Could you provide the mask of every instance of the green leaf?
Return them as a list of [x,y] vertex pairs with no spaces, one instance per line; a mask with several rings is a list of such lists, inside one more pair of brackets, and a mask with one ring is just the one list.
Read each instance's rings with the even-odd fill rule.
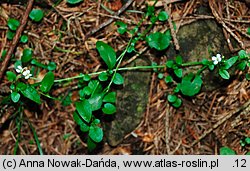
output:
[[103,99],[103,102],[115,103],[116,101],[116,92],[110,92],[106,94]]
[[176,57],[176,62],[178,65],[182,65],[183,61],[182,57],[179,55]]
[[176,102],[177,98],[177,97],[178,96],[174,95],[169,94],[167,98],[170,103],[172,103]]
[[104,61],[110,70],[114,68],[116,63],[116,54],[113,48],[107,44],[101,41],[97,41],[96,46],[99,53],[101,57]]
[[17,90],[22,91],[24,91],[27,87],[27,85],[22,82],[18,82],[16,86]]
[[30,61],[32,58],[33,54],[33,50],[28,48],[26,49],[24,49],[23,52],[21,59],[21,61],[25,63]]
[[104,104],[104,107],[102,109],[103,113],[108,114],[114,114],[116,111],[116,106],[110,103],[108,103]]
[[119,21],[114,24],[119,26],[118,30],[117,30],[119,34],[124,34],[127,30],[127,24],[126,24],[123,22]]
[[250,35],[250,27],[248,27],[247,30],[247,34]]
[[182,100],[180,98],[176,98],[178,99],[173,103],[172,104],[175,108],[179,108],[182,104]]
[[83,89],[83,93],[88,96],[91,95],[92,91],[93,92],[91,88],[89,86],[85,86]]
[[246,76],[246,78],[249,82],[250,78],[250,74],[247,73]]
[[68,105],[72,104],[72,100],[71,99],[72,93],[68,93],[68,95],[63,99],[62,104],[64,106],[70,106]]
[[24,90],[22,89],[20,90],[23,95],[27,98],[39,104],[41,104],[40,96],[38,92],[34,87],[27,85],[26,84],[26,88]]
[[103,89],[102,86],[98,80],[92,80],[88,83],[88,86],[91,90],[92,97],[94,94],[100,94],[101,93]]
[[156,33],[151,33],[150,35],[146,37],[146,40],[150,47],[153,48],[154,48],[160,51],[166,49],[170,44],[171,36],[169,36],[166,34],[159,32],[154,32]]
[[84,100],[80,102],[77,102],[75,103],[76,107],[77,110],[82,119],[88,123],[89,123],[92,117],[92,114],[91,105],[88,100]]
[[103,130],[99,127],[95,125],[91,125],[90,128],[88,136],[89,134],[89,136],[93,141],[98,143],[102,141],[103,137]]
[[52,87],[54,83],[54,73],[50,71],[45,75],[45,76],[42,81],[41,84],[40,90],[45,93],[49,92]]
[[240,50],[238,53],[238,54],[241,60],[242,59],[243,59],[247,57],[247,54],[245,50]]
[[102,101],[103,95],[101,94],[96,94],[94,95],[90,98],[88,100],[91,105],[92,112],[93,111],[95,111],[100,109],[102,105]]
[[204,59],[202,61],[203,66],[204,65],[209,65],[210,62],[208,61],[210,60]]
[[248,152],[244,155],[250,155],[250,152]]
[[28,41],[28,36],[26,35],[22,35],[20,39],[20,42],[23,43],[27,43]]
[[7,70],[6,75],[8,80],[11,81],[11,82],[16,80],[16,74],[14,72],[8,71]]
[[13,40],[14,37],[16,33],[11,31],[12,30],[8,30],[7,33],[7,39],[9,40]]
[[147,8],[146,16],[149,16],[154,15],[155,10],[154,6],[150,6],[150,4]]
[[158,14],[158,18],[159,20],[164,22],[164,21],[168,20],[169,16],[167,12],[166,11],[162,11]]
[[210,71],[213,71],[215,67],[213,64],[209,64],[211,65],[208,65]]
[[4,59],[7,53],[7,50],[5,49],[2,51],[1,58]]
[[18,102],[21,96],[20,95],[18,92],[12,92],[11,94],[11,98],[14,103]]
[[92,125],[96,125],[100,124],[100,120],[98,119],[94,119],[91,124]]
[[8,18],[7,24],[9,28],[13,31],[16,31],[19,26],[20,26],[20,22],[18,20],[11,18],[9,20]]
[[224,79],[229,79],[230,77],[230,76],[227,70],[223,69],[220,69],[219,71],[219,75]]
[[249,146],[250,142],[250,137],[246,137],[245,140],[246,144],[248,144]]
[[67,0],[67,4],[68,3],[72,5],[77,4],[81,2],[83,2],[83,0]]
[[188,75],[183,78],[181,83],[180,84],[180,89],[183,95],[189,96],[193,96],[197,94],[200,90],[203,82],[200,75],[196,75],[194,79],[193,80],[193,75],[192,73]]
[[234,57],[229,58],[231,59],[226,60],[224,64],[226,66],[222,67],[227,70],[228,69],[232,67],[237,61],[238,60],[238,56],[234,56]]
[[163,79],[164,78],[164,74],[163,73],[159,73],[158,75],[158,79]]
[[108,80],[108,76],[107,72],[102,72],[102,73],[98,75],[98,79],[101,81],[107,81]]
[[83,77],[83,80],[87,82],[91,80],[91,76],[87,74],[86,73]]
[[240,62],[237,66],[237,69],[242,70],[240,71],[244,71],[247,65],[247,62],[245,61]]
[[173,82],[173,78],[169,75],[164,78],[166,79],[164,79],[167,84],[170,83],[171,83]]
[[173,68],[174,64],[174,61],[172,60],[168,60],[166,63],[167,68]]
[[236,155],[236,152],[230,148],[228,147],[221,147],[220,150],[220,155]]
[[124,79],[121,74],[117,73],[116,73],[114,78],[113,83],[117,85],[122,85],[124,83]]
[[87,145],[88,149],[90,152],[94,150],[96,148],[97,144],[88,136],[87,141]]
[[33,9],[30,13],[29,15],[30,19],[36,22],[40,22],[42,19],[44,15],[43,11],[39,9]]
[[80,126],[80,130],[83,132],[85,132],[89,131],[89,126],[84,122],[76,111],[73,113],[73,118],[74,120],[77,124],[78,125]]
[[55,70],[56,68],[56,63],[54,62],[50,62],[47,67],[48,70],[51,71]]
[[182,73],[183,73],[181,68],[177,68],[179,69],[175,69],[174,72],[177,77],[181,78],[182,77]]

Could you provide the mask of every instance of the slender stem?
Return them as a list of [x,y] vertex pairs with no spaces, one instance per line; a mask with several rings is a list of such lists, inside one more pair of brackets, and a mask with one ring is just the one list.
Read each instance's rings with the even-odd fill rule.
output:
[[193,66],[199,65],[203,65],[202,62],[186,62],[188,63],[184,63],[180,66],[184,67]]

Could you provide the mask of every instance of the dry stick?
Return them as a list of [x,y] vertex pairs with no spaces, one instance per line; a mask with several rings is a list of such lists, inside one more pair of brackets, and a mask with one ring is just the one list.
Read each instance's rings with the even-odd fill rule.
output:
[[165,0],[164,6],[165,10],[166,11],[167,11],[170,16],[168,20],[170,28],[171,34],[172,35],[175,47],[175,48],[177,51],[180,50],[179,42],[178,42],[175,30],[174,29],[173,22],[172,24],[171,11],[171,3],[169,7],[167,4],[167,0]]
[[225,21],[226,23],[236,30],[243,35],[248,38],[250,38],[250,34],[249,36],[246,32],[244,32],[236,26],[233,24],[227,21]]
[[[112,18],[107,21],[103,23],[96,28],[87,33],[83,42],[85,42],[89,37],[103,28],[107,26],[113,22],[114,20],[114,18]],[[113,15],[118,16],[128,8],[132,3],[133,2],[135,1],[133,0],[128,0],[125,5],[122,5],[124,6]]]
[[242,49],[245,49],[245,46],[243,42],[238,38],[236,34],[234,34],[230,28],[229,28],[218,14],[216,10],[214,9],[213,4],[215,3],[214,0],[209,0],[209,5],[212,12],[218,23],[222,25],[231,35],[240,45]]
[[226,116],[213,125],[213,127],[206,131],[196,140],[189,146],[192,147],[195,145],[208,135],[216,129],[226,121],[233,117],[233,116],[242,112],[243,110],[245,114],[246,113],[250,112],[250,100],[247,101],[247,102],[240,107],[230,112],[229,111],[227,115],[226,113]]
[[169,104],[167,104],[167,106],[165,108],[166,115],[164,116],[166,117],[165,122],[165,136],[166,146],[167,154],[169,155],[171,153],[170,148],[170,144],[169,146],[170,141],[171,133],[169,125],[170,121],[170,111]]
[[11,45],[7,52],[6,56],[3,62],[2,63],[0,70],[0,82],[1,82],[3,75],[7,67],[10,60],[12,54],[13,54],[17,44],[19,41],[19,39],[24,29],[28,19],[30,11],[31,11],[33,4],[34,0],[29,0],[27,7],[27,8],[24,14],[19,28],[18,28],[14,37]]

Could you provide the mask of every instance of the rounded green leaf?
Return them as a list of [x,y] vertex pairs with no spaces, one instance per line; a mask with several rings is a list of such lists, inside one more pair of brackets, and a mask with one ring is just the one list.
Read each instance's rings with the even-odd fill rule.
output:
[[160,51],[166,49],[170,44],[171,36],[170,36],[167,34],[166,34],[159,32],[154,32],[156,33],[151,33],[150,35],[146,37],[146,40],[150,47],[153,48],[154,48]]
[[106,72],[102,72],[102,73],[98,75],[98,79],[101,81],[107,81],[108,79],[108,74]]
[[224,65],[226,65],[222,68],[226,69],[229,69],[230,68],[237,62],[238,58],[238,56],[233,56],[235,57],[232,57],[225,61]]
[[177,100],[173,103],[172,104],[175,108],[179,108],[181,106],[182,102],[183,101],[179,98],[177,98]]
[[68,3],[73,5],[81,2],[84,0],[67,0],[67,4]]
[[9,40],[13,40],[14,36],[15,36],[15,32],[14,32],[10,30],[8,30],[7,33],[7,39]]
[[25,62],[29,62],[32,58],[33,54],[33,50],[28,48],[26,49],[24,49],[23,52],[21,59],[21,61],[25,63]]
[[170,83],[173,82],[173,78],[169,75],[167,76],[166,76],[164,80],[165,80],[166,83]]
[[83,89],[83,93],[88,96],[91,95],[92,91],[92,90],[89,86],[85,86]]
[[246,144],[250,144],[250,137],[248,137],[246,138],[245,139]]
[[174,61],[172,60],[168,60],[166,63],[167,68],[173,68],[174,64]]
[[110,103],[108,103],[104,104],[104,107],[102,109],[103,113],[108,114],[114,114],[116,111],[116,106]]
[[50,62],[47,67],[48,70],[51,71],[55,70],[56,68],[56,63],[54,62]]
[[34,87],[27,85],[26,84],[26,88],[22,89],[24,88],[20,89],[20,90],[23,95],[27,98],[39,104],[41,104],[41,101],[40,96],[38,92]]
[[95,125],[91,125],[90,128],[88,136],[89,134],[89,136],[93,141],[98,143],[102,141],[103,137],[103,130],[99,127]]
[[87,142],[87,146],[89,151],[93,151],[96,147],[97,146],[96,142],[94,142],[88,135]]
[[20,22],[18,20],[11,18],[9,20],[8,18],[7,24],[9,28],[13,31],[16,31],[19,26],[20,26]]
[[92,114],[91,105],[88,100],[84,100],[80,102],[77,102],[75,103],[76,107],[77,110],[82,119],[88,123],[89,123],[92,117]]
[[240,62],[237,66],[237,69],[242,70],[240,71],[244,71],[247,65],[247,62],[245,61]]
[[175,75],[180,78],[181,78],[183,73],[181,68],[178,68],[174,70]]
[[161,21],[165,21],[168,20],[169,16],[167,12],[165,11],[161,11],[158,15],[158,19]]
[[229,79],[230,77],[230,76],[227,70],[223,69],[220,69],[219,71],[219,75],[224,79]]
[[89,131],[89,126],[84,122],[76,111],[73,113],[73,118],[74,120],[77,124],[78,125],[80,126],[80,130],[83,132],[85,132]]
[[158,79],[163,79],[164,78],[164,74],[163,73],[159,73],[158,75]]
[[28,41],[28,36],[26,35],[22,35],[20,39],[20,42],[23,43],[27,43]]
[[176,62],[179,66],[180,65],[183,63],[183,60],[181,56],[179,54],[176,58]]
[[169,94],[167,98],[170,103],[172,103],[176,102],[177,98],[177,97],[178,96],[174,95]]
[[103,89],[102,86],[98,80],[92,80],[88,83],[88,87],[91,89],[91,93],[92,95],[96,94],[100,94],[101,93]]
[[116,92],[110,92],[106,94],[103,99],[103,102],[115,103],[116,101]]
[[240,50],[238,53],[238,54],[241,60],[242,59],[243,59],[247,57],[247,54],[245,50]]
[[83,75],[83,80],[86,81],[86,82],[91,80],[91,76],[87,74]]
[[113,83],[117,85],[122,85],[124,83],[124,79],[121,74],[117,73],[116,74],[114,78]]
[[101,94],[96,94],[94,95],[90,98],[88,100],[91,105],[92,112],[93,111],[95,111],[100,109],[102,105],[102,101],[103,95]]
[[20,95],[18,92],[12,92],[11,94],[11,98],[14,103],[18,102],[21,96]]
[[230,148],[228,147],[221,147],[220,150],[220,155],[236,155],[236,152]]
[[33,9],[30,13],[29,15],[30,19],[36,22],[40,22],[42,19],[44,15],[43,11],[39,9]]
[[246,76],[246,78],[249,82],[250,78],[250,74],[247,73]]
[[7,71],[6,74],[8,80],[11,81],[15,81],[16,79],[16,74],[10,71]]
[[97,49],[101,57],[104,61],[110,70],[114,68],[116,63],[116,54],[113,48],[107,44],[101,41],[97,41],[96,46]]
[[193,78],[194,75],[192,74],[190,74],[186,76],[182,79],[182,82],[181,82],[179,87],[183,95],[189,96],[193,96],[197,94],[200,90],[203,82],[200,75],[196,75],[194,79]]
[[52,87],[54,83],[54,73],[50,71],[45,75],[45,76],[42,81],[41,84],[40,90],[45,93],[49,92]]
[[119,21],[114,24],[119,26],[119,28],[117,30],[119,34],[124,34],[127,30],[127,24],[126,24],[123,22]]

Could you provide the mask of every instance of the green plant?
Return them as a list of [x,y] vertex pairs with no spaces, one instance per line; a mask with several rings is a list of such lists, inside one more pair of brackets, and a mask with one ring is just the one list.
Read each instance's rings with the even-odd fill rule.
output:
[[[122,71],[146,69],[152,70],[158,74],[158,78],[164,80],[169,86],[173,88],[173,92],[169,93],[167,97],[168,102],[174,107],[177,108],[183,104],[182,98],[186,96],[191,97],[199,93],[203,85],[202,72],[206,70],[213,72],[218,67],[218,74],[224,79],[231,79],[228,70],[234,68],[245,72],[250,66],[250,61],[249,54],[242,50],[237,55],[227,59],[219,54],[212,56],[211,60],[205,59],[201,61],[193,62],[185,62],[180,55],[176,56],[174,60],[169,60],[163,65],[157,65],[157,63],[147,66],[143,66],[127,67],[121,68],[120,65],[124,57],[128,53],[139,53],[136,49],[136,45],[138,41],[145,41],[149,47],[159,51],[163,51],[169,47],[172,38],[169,30],[162,32],[150,32],[156,22],[166,22],[169,16],[165,11],[161,11],[157,14],[154,6],[148,6],[146,12],[138,24],[134,28],[129,29],[128,25],[120,21],[116,22],[118,29],[118,33],[123,35],[127,33],[131,37],[126,47],[119,56],[111,46],[104,42],[100,41],[96,41],[96,48],[101,58],[107,67],[105,68],[97,72],[86,74],[81,73],[77,76],[60,79],[56,79],[53,72],[56,68],[56,64],[51,62],[47,65],[41,63],[33,58],[33,50],[29,48],[24,49],[21,60],[16,60],[14,66],[15,72],[11,71],[6,72],[7,79],[11,82],[10,89],[11,89],[10,100],[14,103],[24,107],[27,99],[39,104],[43,102],[42,96],[55,100],[61,101],[64,106],[73,103],[76,109],[73,114],[73,118],[81,131],[85,133],[85,139],[88,145],[89,150],[93,150],[103,139],[102,120],[100,120],[100,113],[104,115],[111,115],[116,113],[116,95],[115,91],[111,91],[114,85],[121,85],[125,82],[121,73]],[[73,102],[71,101],[71,93],[58,98],[52,97],[49,93],[55,84],[59,85],[65,82],[69,82],[74,79],[78,80],[79,99]],[[35,9],[30,13],[30,18],[36,22],[42,21],[43,13],[41,10]],[[41,68],[47,70],[47,72],[42,80],[37,80],[36,73],[34,68]],[[14,20],[10,20],[8,26],[13,32],[19,26],[18,22]],[[184,73],[183,68],[200,66],[197,72]],[[140,28],[145,19],[151,21],[146,29],[140,32]],[[234,153],[227,148],[223,148],[221,152],[222,154]],[[27,83],[26,79],[32,79],[36,80],[36,84],[31,84]],[[19,119],[17,126],[20,132],[23,119]],[[34,135],[38,148],[40,145],[35,132]],[[68,1],[69,4],[74,4],[82,1]],[[25,35],[20,42],[26,42]],[[246,79],[249,79],[249,74],[246,74]]]
[[67,0],[67,4],[68,3],[72,5],[78,4],[79,3],[84,1],[82,0]]

